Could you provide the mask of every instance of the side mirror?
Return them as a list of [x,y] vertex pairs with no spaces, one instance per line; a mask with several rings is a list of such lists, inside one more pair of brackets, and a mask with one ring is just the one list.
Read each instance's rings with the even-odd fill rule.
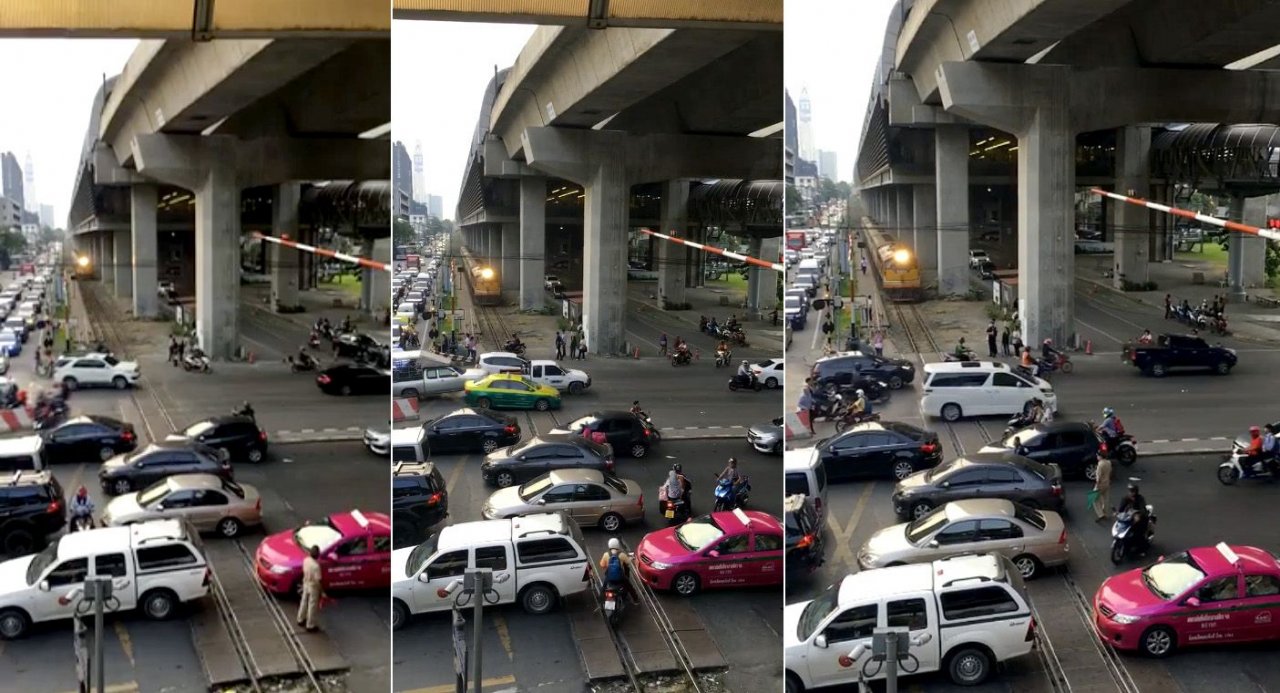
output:
[[721,554],[718,550],[712,550],[708,551],[707,555],[711,558],[719,558]]
[[517,459],[521,461],[525,461],[526,460],[526,456],[524,455],[520,455]]
[[825,634],[818,634],[814,639],[814,645],[819,648],[824,649],[828,648],[828,643]]
[[39,590],[45,592],[50,592],[50,585],[47,580],[43,580],[39,582],[38,587]]
[[1201,605],[1201,601],[1197,597],[1191,596],[1185,601],[1185,605],[1193,608],[1197,608]]
[[424,583],[429,582],[429,578],[427,572],[428,571],[422,571],[417,575],[416,580]]
[[940,544],[936,539],[928,541],[928,547],[935,549],[939,548]]
[[535,503],[535,504],[540,505],[545,505],[546,503],[546,499],[544,498],[539,498]]
[[945,489],[950,487],[951,486],[950,482],[949,482],[943,481],[945,482],[941,482],[940,487]]

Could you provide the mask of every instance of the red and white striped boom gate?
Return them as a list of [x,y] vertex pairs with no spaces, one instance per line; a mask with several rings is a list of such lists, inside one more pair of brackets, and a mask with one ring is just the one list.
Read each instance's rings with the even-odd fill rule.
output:
[[759,259],[747,256],[734,252],[657,232],[646,228],[640,228],[641,232],[664,240],[684,245],[758,266],[782,272],[786,270],[782,264]]
[[1177,208],[1143,199],[1127,196],[1095,188],[1090,190],[1092,193],[1120,201],[1145,207],[1184,218],[1191,219],[1217,226],[1233,231],[1255,235],[1271,240],[1280,241],[1280,231],[1250,225],[1205,215],[1189,210]]
[[251,237],[306,252],[373,269],[390,272],[392,267],[388,264],[372,260],[306,244],[296,242],[288,239],[271,236],[257,232],[253,232]]

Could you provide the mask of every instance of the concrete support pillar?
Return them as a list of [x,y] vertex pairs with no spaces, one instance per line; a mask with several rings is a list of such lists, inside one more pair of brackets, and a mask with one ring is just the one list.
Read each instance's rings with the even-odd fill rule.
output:
[[501,287],[504,294],[518,292],[520,284],[520,228],[518,223],[512,222],[502,223],[500,234],[501,248],[499,253],[500,259]]
[[968,255],[969,247],[969,135],[967,127],[959,125],[943,125],[937,127],[935,133],[936,215],[936,253],[938,294],[943,296],[965,294],[969,287]]
[[897,191],[896,198],[896,222],[894,228],[891,232],[896,239],[909,241],[914,228],[913,213],[913,190],[911,185],[896,186]]
[[[1229,300],[1234,301],[1243,301],[1246,293],[1244,281],[1244,259],[1242,255],[1245,245],[1241,242],[1244,234],[1228,230],[1228,274]],[[1245,198],[1237,195],[1231,195],[1229,204],[1228,218],[1232,220],[1244,220]]]
[[[658,275],[658,304],[661,309],[666,302],[684,303],[686,299],[687,270],[687,246],[660,239],[653,239]],[[686,215],[689,187],[688,180],[679,179],[664,182],[663,187],[661,209],[661,232],[685,239],[687,231]]]
[[231,162],[219,160],[210,163],[202,181],[195,190],[196,312],[196,334],[198,342],[205,352],[214,358],[229,358],[235,355],[238,344],[240,209],[240,189]]
[[[1151,261],[1167,262],[1173,260],[1171,225],[1174,217],[1168,214],[1153,212],[1152,217],[1155,229],[1149,247]],[[1172,205],[1172,186],[1165,184],[1156,186],[1153,190],[1153,197],[1159,204]]]
[[[1145,283],[1149,278],[1149,239],[1153,231],[1150,210],[1137,205],[1116,202],[1113,227],[1114,251],[1113,284],[1114,288],[1123,288],[1124,282]],[[1116,189],[1121,194],[1147,199],[1150,193],[1149,162],[1151,127],[1127,126],[1118,130],[1116,153]]]
[[[1238,234],[1238,238],[1232,238],[1233,245],[1238,240],[1241,247],[1242,275],[1242,284],[1246,292],[1264,286],[1266,278],[1265,267],[1266,239],[1252,234]],[[1266,227],[1267,223],[1266,205],[1268,199],[1264,196],[1245,198],[1242,219],[1243,223],[1258,227]]]
[[926,291],[937,286],[938,276],[938,242],[939,228],[937,220],[937,186],[932,184],[914,185],[912,197],[913,203],[913,225],[914,247],[921,275],[921,285]]
[[[369,268],[361,268],[361,289],[359,303],[359,309],[370,314],[374,314],[373,274],[376,270]],[[375,250],[375,241],[370,238],[366,238],[361,245],[360,254],[365,257],[373,257]]]
[[115,267],[116,265],[115,246],[111,232],[105,232],[99,235],[99,243],[101,248],[102,262],[100,265],[100,278],[104,285],[114,286],[115,280]]
[[1019,308],[1025,344],[1037,344],[1047,337],[1063,345],[1074,332],[1073,298],[1074,272],[1074,193],[1075,139],[1065,104],[1046,104],[1030,114],[1018,139],[1018,230]]
[[132,267],[132,295],[134,316],[141,318],[152,318],[158,314],[158,265],[156,216],[158,199],[155,185],[135,185],[130,188],[131,204],[131,229],[130,234]]
[[[368,275],[370,290],[370,312],[376,319],[380,320],[388,314],[391,298],[391,273],[387,271],[370,269]],[[371,259],[388,264],[392,263],[392,237],[382,237],[374,240],[371,245],[371,253],[367,256]]]
[[[748,274],[748,313],[759,316],[765,316],[777,307],[777,285],[780,273],[772,269],[752,265]],[[771,238],[751,241],[752,256],[763,260],[776,261],[781,250],[781,238]]]
[[545,214],[546,178],[530,176],[520,178],[519,237],[519,289],[521,310],[539,310],[544,304],[545,246]]
[[[272,308],[276,311],[297,306],[299,302],[298,295],[299,288],[298,271],[300,250],[271,242],[268,249],[270,269]],[[300,194],[300,186],[296,183],[285,183],[274,187],[272,207],[272,236],[298,241],[298,205]]]
[[599,163],[585,185],[583,275],[583,325],[589,352],[597,354],[616,354],[624,351],[626,330],[627,233],[628,229],[629,190],[622,161],[611,160]]
[[113,256],[115,258],[113,283],[115,288],[115,295],[120,298],[126,298],[131,297],[133,289],[132,271],[133,267],[133,261],[131,257],[131,234],[129,230],[117,231],[112,234]]

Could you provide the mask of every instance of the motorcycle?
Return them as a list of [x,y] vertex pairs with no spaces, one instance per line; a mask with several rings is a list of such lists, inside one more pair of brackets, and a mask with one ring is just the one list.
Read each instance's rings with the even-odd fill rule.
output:
[[1053,354],[1054,359],[1049,362],[1050,372],[1056,371],[1060,371],[1065,374],[1069,374],[1073,372],[1074,368],[1069,356],[1065,352],[1058,351]]
[[743,375],[735,374],[728,382],[729,391],[748,390],[760,391],[764,386],[752,375]]
[[[1121,513],[1117,513],[1112,529],[1113,542],[1110,553],[1111,560],[1115,564],[1120,564],[1132,553],[1137,552],[1139,548],[1136,544],[1140,541],[1137,537],[1131,537],[1131,531],[1134,525],[1132,509]],[[1157,520],[1152,504],[1146,504],[1146,511],[1148,518],[1144,549],[1149,549],[1155,534],[1155,527]]]
[[727,366],[729,365],[732,357],[732,350],[717,350],[716,352],[715,367]]
[[188,352],[181,357],[181,365],[184,371],[193,372],[211,373],[211,369],[208,357],[202,354],[192,354]]
[[813,422],[817,422],[824,419],[829,420],[835,420],[842,416],[847,406],[844,395],[838,393],[831,394],[825,399],[817,401],[812,414]]
[[663,499],[659,501],[659,508],[669,527],[677,526],[687,521],[690,517],[690,511],[685,500],[683,498],[674,500]]
[[869,414],[863,413],[855,413],[849,408],[836,420],[835,424],[836,432],[841,433],[848,428],[855,425],[870,422],[879,422],[881,419],[880,414],[874,412]]
[[308,340],[308,344],[310,348],[318,348],[321,344],[319,335],[317,331],[313,329],[310,333]]
[[692,361],[692,355],[687,351],[676,351],[671,356],[671,362],[673,366],[686,365],[690,364]]
[[739,328],[734,330],[726,329],[721,329],[721,336],[726,339],[740,346],[744,347],[748,346],[747,338],[745,332]]
[[619,621],[628,601],[626,594],[626,586],[623,582],[604,586],[602,592],[603,609],[608,623],[612,626],[616,626]]
[[1102,440],[1102,451],[1109,454],[1112,459],[1127,467],[1133,465],[1137,457],[1136,440],[1132,435],[1125,433],[1109,439],[1097,426],[1090,422],[1091,426]]
[[1007,438],[1017,432],[1034,424],[1035,422],[1031,417],[1024,413],[1019,413],[1010,418],[1007,422],[1001,437],[1003,439]]
[[95,528],[96,524],[91,514],[86,513],[73,516],[70,522],[69,532],[73,532],[89,530]]
[[967,350],[963,352],[963,356],[959,356],[953,352],[948,352],[944,354],[944,362],[972,362],[977,361],[977,353],[971,350]]
[[292,356],[287,356],[286,361],[290,366],[291,373],[296,373],[307,372],[316,370],[318,364],[315,359],[309,357],[305,359]]
[[714,490],[715,502],[715,512],[728,511],[746,507],[749,500],[749,495],[751,488],[748,477],[742,475],[735,484],[729,479],[722,479],[718,481]]
[[504,351],[510,352],[519,356],[523,356],[526,351],[526,347],[525,343],[508,341],[504,346]]
[[1217,474],[1218,480],[1225,485],[1233,485],[1240,479],[1260,480],[1273,481],[1280,478],[1280,465],[1274,457],[1250,462],[1248,453],[1237,444],[1233,444],[1233,450],[1225,461],[1219,464]]

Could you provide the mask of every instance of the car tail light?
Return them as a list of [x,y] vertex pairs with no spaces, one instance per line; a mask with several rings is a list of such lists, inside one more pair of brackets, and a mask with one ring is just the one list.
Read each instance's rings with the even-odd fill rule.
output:
[[263,442],[267,442],[268,438],[268,433],[264,430],[259,430],[258,439]]
[[928,442],[921,445],[920,451],[926,454],[932,454],[938,451],[938,445],[934,442]]
[[1064,526],[1060,534],[1057,544],[1064,545],[1067,543],[1067,532]]
[[812,547],[815,542],[815,534],[805,534],[798,542],[795,548],[800,549],[804,549]]
[[317,382],[321,384],[325,384],[326,385],[331,383],[331,379],[328,375],[322,374],[317,377]]
[[1032,642],[1035,636],[1036,622],[1034,617],[1032,617],[1029,622],[1024,642]]
[[518,432],[518,428],[514,425],[508,425],[504,427],[504,433],[509,434],[514,434]]
[[615,600],[615,592],[612,590],[605,590],[604,595],[605,600]]
[[202,582],[202,586],[207,587],[211,584],[212,574],[211,567],[210,569],[207,565]]
[[427,506],[433,507],[439,503],[442,497],[441,493],[437,492],[429,496],[426,501]]
[[644,504],[644,498],[643,494],[641,494],[638,500],[637,505],[641,510],[643,510]]
[[651,434],[649,429],[647,428],[642,428],[642,433],[643,437],[648,438]]
[[53,499],[49,504],[46,511],[50,514],[54,514],[58,513],[62,511],[62,503],[60,499]]
[[121,440],[124,442],[132,442],[135,438],[134,432],[129,430],[124,430],[121,435]]
[[1059,497],[1063,495],[1063,488],[1060,484],[1056,483],[1051,486],[1051,491],[1052,495]]
[[614,468],[614,461],[612,457],[605,458],[605,465],[606,469],[612,471]]

